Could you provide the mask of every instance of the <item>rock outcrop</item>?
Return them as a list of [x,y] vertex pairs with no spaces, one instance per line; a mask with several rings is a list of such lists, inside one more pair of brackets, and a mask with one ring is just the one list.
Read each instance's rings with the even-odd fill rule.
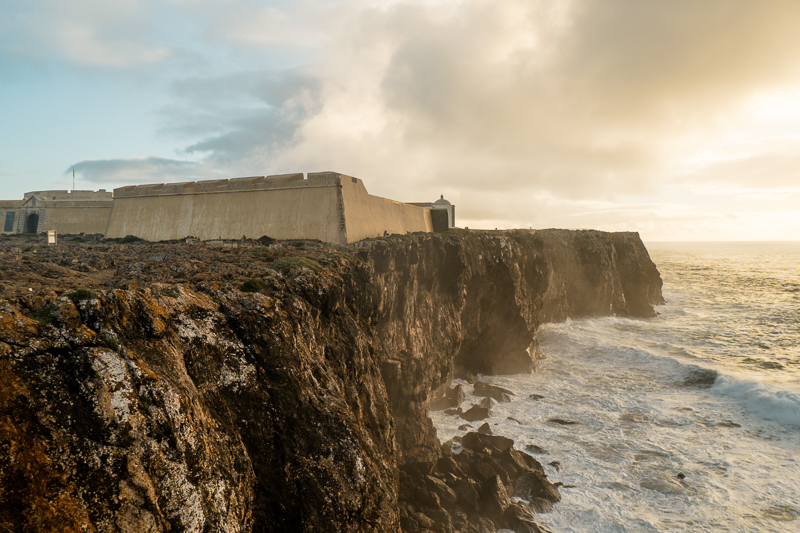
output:
[[[536,327],[544,321],[600,314],[650,316],[661,299],[661,280],[637,234],[549,230],[484,233],[467,231],[394,237],[331,250],[304,244],[271,249],[238,242],[216,247],[194,244],[126,244],[62,239],[62,245],[49,248],[38,240],[8,239],[0,241],[0,513],[0,531],[392,531],[431,520],[442,532],[491,520],[498,526],[531,522],[525,511],[502,503],[522,475],[537,477],[535,465],[526,463],[513,478],[499,474],[499,486],[489,474],[478,487],[459,475],[460,484],[440,470],[454,464],[445,458],[428,414],[431,402],[443,397],[452,376],[532,371],[541,355],[535,340]],[[481,517],[454,515],[461,488],[468,499],[473,494],[467,486],[500,502]],[[398,500],[398,483],[436,493],[443,513]]]
[[375,328],[383,352],[382,371],[397,427],[399,461],[436,461],[440,448],[427,413],[431,403],[443,395],[452,376],[532,372],[541,356],[534,333],[541,323],[581,317],[610,315],[644,317],[656,316],[653,306],[662,303],[660,276],[637,233],[557,230],[533,231],[520,230],[498,233],[462,231],[458,237],[431,235],[416,238],[364,241],[357,255],[374,266],[379,320]]

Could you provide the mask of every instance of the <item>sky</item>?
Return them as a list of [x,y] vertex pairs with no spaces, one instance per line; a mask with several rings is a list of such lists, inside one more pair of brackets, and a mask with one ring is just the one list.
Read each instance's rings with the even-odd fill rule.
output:
[[442,195],[456,205],[457,225],[474,228],[557,227],[639,232],[646,241],[800,240],[800,1],[791,0],[228,0],[4,0],[0,5],[0,199],[21,199],[25,191],[74,188],[87,191],[128,185],[331,170],[363,179],[370,194],[411,202],[432,201]]

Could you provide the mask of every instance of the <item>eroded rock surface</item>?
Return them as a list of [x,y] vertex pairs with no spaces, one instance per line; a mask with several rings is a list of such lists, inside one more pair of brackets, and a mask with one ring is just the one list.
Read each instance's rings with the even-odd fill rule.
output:
[[607,233],[596,231],[549,230],[494,232],[473,232],[462,230],[456,234],[431,234],[409,238],[366,241],[356,246],[357,256],[374,265],[379,319],[375,330],[383,351],[382,370],[397,427],[399,461],[435,461],[439,454],[439,444],[427,413],[432,402],[443,397],[453,376],[471,378],[477,374],[531,373],[542,355],[534,334],[540,323],[589,316],[608,315],[648,317],[656,315],[653,306],[662,303],[660,276],[637,233]]
[[[651,316],[661,299],[659,275],[637,235],[552,230],[497,233],[460,232],[392,238],[332,249],[305,242],[272,249],[245,241],[218,245],[99,242],[91,238],[62,239],[58,247],[49,247],[39,238],[0,238],[0,531],[397,531],[410,528],[459,531],[504,524],[533,529],[526,510],[504,504],[503,491],[514,491],[520,475],[496,467],[497,453],[512,465],[527,460],[510,447],[457,454],[455,464],[465,474],[442,475],[442,452],[427,411],[449,388],[451,376],[532,371],[540,354],[534,332],[543,321],[598,314]],[[434,496],[430,505],[397,503],[401,465],[407,482]],[[489,501],[486,516],[469,515],[459,501]],[[530,496],[554,501],[548,491]]]

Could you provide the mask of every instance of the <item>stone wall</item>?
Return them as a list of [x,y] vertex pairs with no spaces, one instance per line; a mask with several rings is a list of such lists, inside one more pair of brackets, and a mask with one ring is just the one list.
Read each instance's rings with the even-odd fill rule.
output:
[[341,176],[341,185],[344,219],[346,223],[346,243],[352,243],[365,239],[383,235],[385,231],[391,234],[405,234],[409,232],[433,232],[433,227],[429,210],[380,197],[369,195],[362,181],[356,178]]
[[119,238],[132,235],[151,241],[173,240],[191,236],[204,240],[223,238],[236,239],[243,237],[257,238],[265,235],[278,239],[311,239],[344,244],[389,233],[426,232],[432,231],[429,211],[420,208],[369,195],[360,179],[332,172],[308,173],[306,180],[301,173],[275,176],[264,176],[234,179],[122,187],[114,191],[114,204],[106,233],[106,238]]
[[223,238],[231,239],[244,237],[257,238],[266,235],[278,239],[307,238],[340,243],[339,212],[334,187],[305,183],[301,181],[301,187],[290,186],[271,189],[197,192],[186,186],[186,192],[171,194],[163,193],[148,195],[136,190],[129,196],[116,196],[106,234],[106,238],[118,238],[132,235],[151,241],[173,240],[191,236],[204,240]]
[[111,202],[76,202],[75,205],[56,205],[52,207],[48,206],[45,210],[45,217],[41,224],[42,231],[55,230],[60,234],[77,234],[81,233],[94,234],[104,234],[111,210]]
[[[54,230],[61,234],[94,233],[105,233],[113,201],[112,193],[102,190],[96,191],[77,191],[55,190],[26,192],[22,201],[0,201],[0,230],[5,234],[29,232],[34,225],[33,232],[37,233],[50,230]],[[29,224],[31,215],[37,217],[33,225]]]

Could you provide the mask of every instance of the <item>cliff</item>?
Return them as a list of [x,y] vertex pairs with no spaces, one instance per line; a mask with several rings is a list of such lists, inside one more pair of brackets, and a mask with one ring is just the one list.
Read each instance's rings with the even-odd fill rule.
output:
[[[453,375],[532,371],[541,355],[535,340],[536,327],[544,321],[600,314],[653,316],[653,305],[661,302],[660,278],[637,234],[551,230],[479,233],[466,231],[372,240],[332,251],[312,246],[269,248],[241,243],[217,247],[183,244],[68,242],[49,249],[39,241],[7,240],[0,242],[2,270],[0,320],[0,531],[399,531],[428,518],[407,519],[416,510],[405,493],[416,475],[449,513],[440,522],[455,531],[456,500],[446,505],[449,487],[439,485],[431,467],[421,470],[415,465],[448,465],[427,414],[431,402],[443,395]],[[515,476],[538,476],[535,464],[505,443],[479,444],[475,448],[516,463]],[[488,477],[480,487],[491,487],[495,496],[514,489],[510,476]],[[472,517],[462,530],[478,530]]]
[[642,317],[656,316],[653,306],[662,303],[660,276],[637,233],[556,230],[532,231],[519,230],[510,232],[462,232],[459,237],[426,236],[421,238],[365,241],[357,255],[374,266],[378,323],[374,329],[383,351],[382,372],[398,429],[398,457],[401,462],[431,460],[440,454],[435,431],[427,415],[430,402],[442,394],[452,375],[521,373],[533,371],[541,354],[534,334],[541,323],[590,316],[610,315]]

